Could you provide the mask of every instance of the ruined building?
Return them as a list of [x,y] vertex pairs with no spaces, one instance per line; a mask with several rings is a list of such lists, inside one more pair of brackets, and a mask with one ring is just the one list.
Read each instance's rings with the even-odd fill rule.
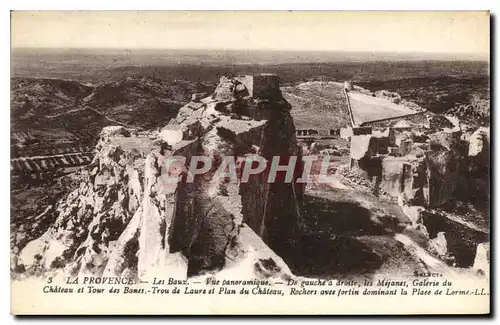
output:
[[[464,134],[460,129],[436,128],[415,128],[411,130],[405,127],[399,127],[403,123],[396,122],[394,127],[389,127],[385,129],[367,128],[360,130],[353,129],[353,134],[349,136],[351,140],[350,157],[350,168],[355,171],[374,181],[374,191],[380,190],[396,198],[400,196],[413,205],[429,207],[437,207],[455,198],[458,186],[475,182],[470,179],[463,179],[471,176],[469,169],[476,165],[477,158],[469,154],[469,147],[476,146],[471,140],[471,135]],[[485,159],[488,155],[486,148],[489,144],[488,135],[480,138],[482,151],[480,155]],[[478,164],[485,165],[485,160]],[[461,191],[467,191],[462,186]]]

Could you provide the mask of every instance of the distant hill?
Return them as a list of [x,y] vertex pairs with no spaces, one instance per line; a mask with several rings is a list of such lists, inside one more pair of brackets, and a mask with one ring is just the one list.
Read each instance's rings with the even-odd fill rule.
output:
[[11,78],[11,109],[12,121],[15,122],[28,119],[34,116],[39,116],[44,114],[49,115],[60,113],[66,111],[68,107],[76,106],[78,100],[83,98],[91,93],[93,89],[78,82],[72,81],[53,79],[19,78]]
[[487,109],[489,112],[489,76],[485,75],[481,76],[467,75],[459,76],[451,74],[445,76],[429,77],[403,78],[397,79],[362,81],[356,82],[359,86],[372,90],[370,91],[387,90],[397,92],[404,98],[412,101],[432,112],[440,114],[460,105],[468,105],[474,98],[487,99]]
[[324,76],[336,81],[351,79],[358,81],[383,80],[406,78],[457,75],[489,75],[489,61],[467,56],[454,57],[441,54],[418,54],[350,52],[286,51],[167,50],[134,50],[130,51],[117,49],[25,49],[12,49],[11,76],[16,77],[29,77],[62,79],[98,83],[122,80],[127,77],[136,77],[147,76],[169,81],[181,80],[218,82],[220,76],[228,74],[253,74],[266,72],[279,74],[283,85],[293,85],[313,77]]
[[192,94],[199,92],[212,92],[215,86],[208,82],[170,81],[166,81],[149,77],[145,77],[135,78],[129,77],[125,79],[115,82],[105,83],[95,88],[91,94],[82,100],[82,105],[91,107],[97,109],[109,118],[120,122],[129,125],[147,129],[162,126],[177,114],[178,109],[190,100]]
[[170,82],[152,78],[141,78],[128,78],[115,82],[108,82],[95,86],[85,85],[78,82],[54,79],[12,78],[11,85],[11,145],[13,157],[39,155],[47,155],[71,151],[71,147],[81,147],[88,148],[93,146],[103,126],[119,124],[148,129],[165,125],[190,98],[192,93],[212,91],[214,86],[209,83],[201,83],[181,81]]
[[[25,52],[13,51],[12,60],[11,97],[12,155],[50,154],[55,148],[70,147],[75,143],[92,146],[101,127],[112,124],[122,124],[135,127],[150,128],[164,125],[190,97],[192,93],[211,92],[222,75],[277,73],[280,77],[284,96],[293,106],[292,113],[298,128],[337,128],[346,125],[346,117],[343,108],[341,86],[329,82],[349,80],[371,91],[386,90],[399,93],[403,99],[411,101],[432,112],[441,113],[449,111],[454,114],[466,118],[489,120],[489,62],[474,61],[382,61],[317,62],[315,57],[308,63],[253,64],[208,64],[203,57],[213,54],[191,52],[186,64],[171,61],[178,53],[164,53],[168,59],[157,53],[130,54],[88,51],[65,51],[59,52],[38,50]],[[310,82],[328,82],[324,84]],[[279,62],[279,55],[274,58]]]

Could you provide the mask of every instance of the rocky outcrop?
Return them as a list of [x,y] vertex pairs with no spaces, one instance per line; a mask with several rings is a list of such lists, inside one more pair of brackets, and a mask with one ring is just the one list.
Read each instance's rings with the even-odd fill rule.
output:
[[[210,234],[199,234],[199,215],[208,214],[207,220],[218,223],[213,226],[225,231],[223,238],[232,232],[233,218],[238,223],[245,222],[281,256],[285,256],[296,243],[299,237],[297,230],[300,224],[300,216],[298,206],[303,189],[301,185],[278,181],[267,184],[267,168],[261,173],[250,176],[248,180],[237,185],[220,181],[215,172],[225,157],[232,157],[236,161],[240,161],[249,155],[257,154],[263,157],[269,165],[274,156],[279,156],[282,164],[286,164],[291,156],[300,156],[300,150],[295,141],[295,130],[292,119],[289,113],[290,105],[282,98],[278,87],[265,92],[254,87],[255,97],[249,97],[249,90],[241,78],[231,78],[223,77],[213,95],[200,101],[200,105],[191,103],[181,109],[177,118],[168,125],[165,130],[177,129],[181,128],[195,130],[190,133],[201,135],[198,154],[213,157],[214,163],[212,169],[201,177],[194,186],[200,190],[200,195],[183,202],[191,202],[178,210],[185,211],[194,208],[195,216],[184,215],[175,217],[188,223],[180,226],[181,231],[173,231],[172,240],[176,248],[184,252],[200,250],[197,263],[202,268],[223,263],[223,249],[216,245],[210,248],[210,242],[221,243]],[[219,257],[211,262],[202,257],[202,251],[209,249]],[[185,234],[188,230],[201,236],[199,247],[189,239],[193,236]],[[297,165],[297,178],[301,173],[301,166]],[[188,138],[190,132],[183,131]]]
[[[303,191],[303,184],[285,182],[279,172],[275,182],[267,183],[268,169],[250,176],[247,183],[236,179],[234,173],[221,177],[218,169],[228,158],[238,162],[240,166],[250,163],[249,157],[259,154],[269,165],[274,156],[278,156],[282,165],[287,163],[292,156],[300,156],[301,152],[295,141],[295,128],[289,112],[291,106],[282,98],[275,77],[266,75],[251,79],[231,78],[223,77],[214,93],[209,97],[194,96],[192,101],[180,109],[176,118],[158,132],[135,132],[122,127],[110,127],[103,129],[93,162],[81,172],[81,186],[57,204],[55,223],[44,235],[28,244],[21,252],[17,263],[24,266],[27,274],[61,271],[72,274],[147,276],[153,273],[189,275],[215,270],[253,258],[257,269],[262,269],[263,265],[274,265],[272,269],[280,274],[289,273],[288,267],[273,251],[284,257],[298,245],[301,222],[299,207]],[[211,163],[202,174],[191,175],[187,167],[194,161],[196,167],[203,169],[206,161],[198,157],[208,157]],[[302,174],[301,165],[296,164],[293,181]],[[249,253],[267,245],[271,248],[257,254]],[[179,157],[184,158],[181,163],[174,162]],[[261,85],[271,85],[267,90]]]
[[373,180],[374,192],[382,191],[396,198],[402,195],[410,204],[428,207],[438,207],[458,197],[470,195],[474,190],[468,187],[476,185],[484,190],[484,177],[488,175],[487,169],[489,165],[489,142],[486,130],[479,129],[469,136],[465,137],[463,132],[452,129],[443,130],[427,129],[417,131],[389,129],[382,131],[373,130],[367,134],[351,134],[350,169]]
[[490,137],[490,132],[489,128],[484,127],[480,127],[470,135],[468,153],[469,157],[479,157],[483,159],[489,156]]
[[445,132],[439,132],[430,135],[430,150],[426,152],[426,158],[429,189],[429,206],[439,206],[454,198],[455,192],[462,176],[460,172],[463,166],[465,156],[463,143],[460,142],[460,132],[449,133]]
[[58,202],[55,211],[56,216],[54,225],[41,237],[27,244],[20,254],[18,263],[30,268],[48,270],[61,268],[65,267],[69,273],[85,273],[90,272],[100,274],[104,269],[108,254],[138,208],[143,194],[143,176],[142,165],[146,154],[135,148],[131,150],[126,150],[119,144],[124,142],[131,136],[126,130],[120,127],[112,127],[103,129],[94,160],[86,169],[80,172],[81,181],[79,188],[72,192],[65,198]]
[[440,232],[438,233],[437,233],[436,237],[430,240],[429,243],[430,250],[436,254],[438,256],[442,258],[446,257],[448,251],[446,235],[444,232]]
[[375,96],[377,97],[386,99],[396,104],[399,104],[401,101],[402,100],[401,95],[395,92],[391,92],[386,90],[379,90],[374,93]]
[[474,261],[472,268],[478,272],[486,275],[489,276],[490,270],[490,244],[488,243],[482,243],[477,246],[476,253]]
[[426,165],[424,157],[408,156],[410,157],[387,157],[382,160],[382,170],[380,183],[380,187],[384,192],[396,197],[401,196],[413,204],[418,205],[429,205],[430,203],[428,180],[426,176]]
[[469,136],[468,141],[469,144],[468,149],[468,163],[466,172],[468,176],[468,183],[464,184],[467,190],[461,195],[465,195],[483,200],[489,200],[489,187],[490,165],[490,128],[480,127]]
[[430,245],[433,251],[440,257],[445,259],[450,264],[461,267],[472,267],[474,263],[477,249],[479,245],[488,241],[488,233],[486,229],[482,229],[470,223],[464,221],[458,216],[447,213],[440,212],[432,210],[421,211],[421,223],[425,228],[430,240]]

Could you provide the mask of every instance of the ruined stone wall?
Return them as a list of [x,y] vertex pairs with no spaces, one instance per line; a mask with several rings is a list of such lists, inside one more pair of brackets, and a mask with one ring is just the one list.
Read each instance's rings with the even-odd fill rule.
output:
[[396,197],[403,195],[405,199],[412,204],[422,206],[427,205],[430,203],[427,179],[425,174],[426,168],[425,162],[423,158],[393,157],[385,157],[382,161],[382,169],[380,187],[384,192]]
[[429,130],[426,134],[419,131],[395,131],[387,130],[383,132],[374,132],[370,134],[351,135],[351,150],[350,155],[351,161],[350,168],[367,177],[379,176],[375,191],[381,190],[394,197],[402,196],[411,204],[432,207],[436,207],[444,204],[457,196],[457,192],[462,191],[459,184],[468,184],[471,180],[472,173],[468,171],[467,165],[476,165],[473,158],[467,156],[468,142],[461,139],[461,132],[451,130],[447,131],[441,131]]
[[263,74],[254,76],[253,91],[253,97],[258,98],[268,98],[273,96],[279,92],[280,81],[278,76],[273,74]]
[[280,81],[278,76],[274,74],[260,74],[262,75],[245,76],[241,76],[235,77],[235,79],[245,85],[248,90],[250,96],[256,98],[269,98],[273,96],[279,92],[279,87]]
[[250,75],[245,75],[247,76],[241,76],[235,77],[235,81],[236,80],[244,85],[248,91],[249,96],[253,97],[254,93],[254,76]]

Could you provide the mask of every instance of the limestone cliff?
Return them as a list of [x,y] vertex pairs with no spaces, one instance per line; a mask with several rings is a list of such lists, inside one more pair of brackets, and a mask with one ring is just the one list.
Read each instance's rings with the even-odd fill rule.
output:
[[[251,175],[247,183],[219,177],[217,170],[224,157],[232,157],[236,161],[245,163],[245,156],[258,154],[270,162],[273,156],[279,156],[283,165],[292,156],[300,156],[300,150],[295,141],[295,128],[289,112],[290,106],[281,96],[277,75],[264,75],[249,77],[221,78],[219,85],[212,95],[205,97],[201,94],[195,95],[163,129],[149,132],[134,132],[121,127],[107,127],[102,131],[93,162],[80,172],[81,186],[56,204],[55,224],[41,237],[29,243],[21,252],[15,264],[24,266],[25,274],[56,272],[75,274],[146,276],[155,273],[186,276],[236,265],[250,258],[256,270],[270,269],[270,273],[291,274],[287,266],[278,255],[291,251],[298,241],[301,224],[299,209],[303,187],[296,182],[286,183],[279,176],[275,183],[267,183],[267,169],[259,174]],[[189,165],[194,156],[210,157],[213,164],[204,174],[195,175],[191,183],[185,167]],[[185,157],[184,165],[167,167],[170,157]],[[179,171],[180,181],[172,183],[168,180]],[[294,180],[301,175],[301,165],[297,164]]]

